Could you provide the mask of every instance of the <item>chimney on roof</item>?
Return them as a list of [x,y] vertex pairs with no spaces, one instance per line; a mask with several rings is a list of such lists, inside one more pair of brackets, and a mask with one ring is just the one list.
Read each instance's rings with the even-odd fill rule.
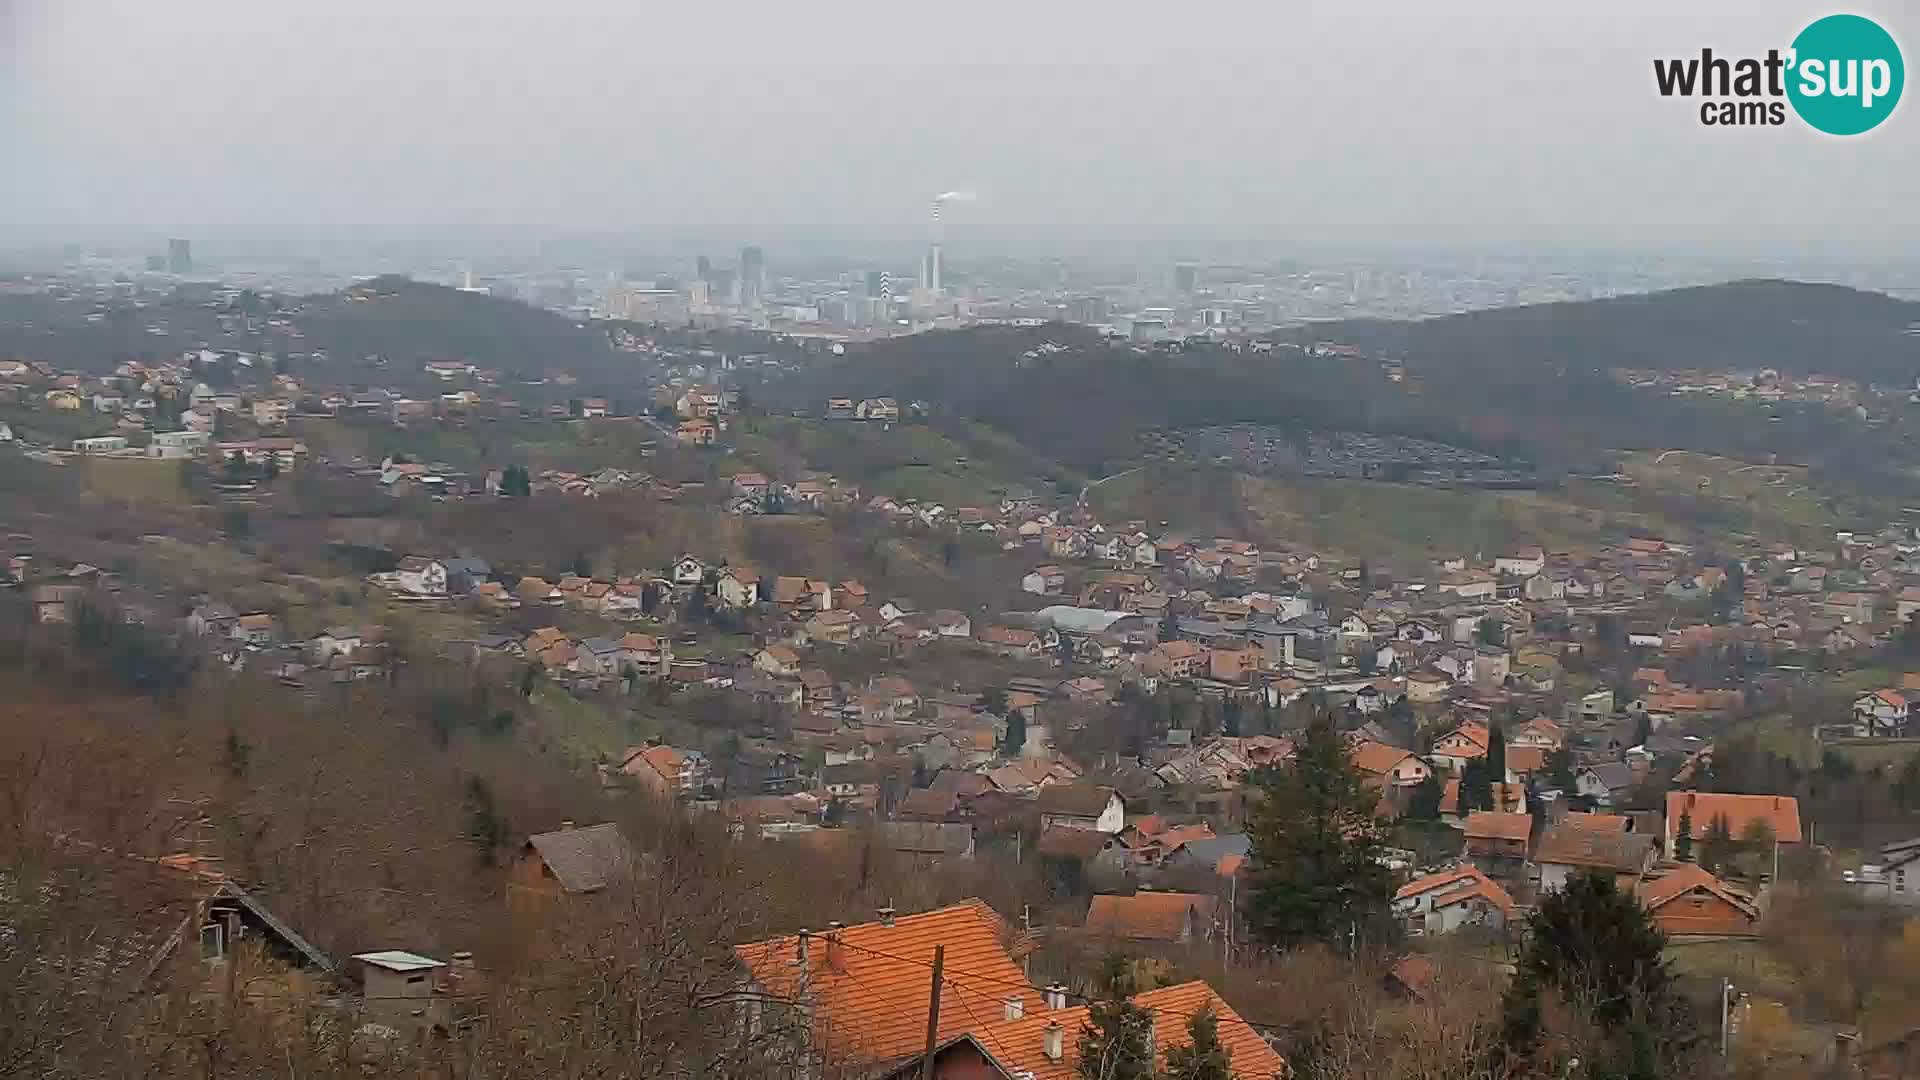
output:
[[1024,1015],[1024,1001],[1019,995],[1011,995],[1006,998],[1004,1005],[1004,1018],[1009,1021],[1022,1019]]
[[878,909],[878,913],[883,926],[892,927],[895,920],[896,910],[890,903]]
[[1048,1010],[1061,1010],[1067,1008],[1067,993],[1064,985],[1055,983],[1046,987],[1044,993],[1044,1002]]
[[1059,1023],[1051,1023],[1043,1030],[1043,1053],[1050,1062],[1058,1063],[1064,1058],[1064,1028]]
[[795,964],[804,968],[808,964],[809,954],[810,930],[803,928],[798,931]]
[[844,970],[844,956],[841,940],[841,931],[844,925],[839,920],[829,921],[827,934],[825,935],[826,947],[825,963],[828,968],[836,970]]

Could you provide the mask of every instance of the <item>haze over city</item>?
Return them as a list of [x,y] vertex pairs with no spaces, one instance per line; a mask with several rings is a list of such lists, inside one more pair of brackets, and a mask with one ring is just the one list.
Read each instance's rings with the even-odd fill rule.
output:
[[1900,102],[1915,9],[1828,13],[1781,0],[1629,0],[1601,7],[1504,0],[864,4],[199,0],[0,0],[0,1075],[63,1077],[547,1080],[1920,1080],[1920,854],[1920,104]]
[[[0,15],[7,69],[0,77],[0,214],[16,239],[85,226],[249,226],[240,236],[297,244],[280,226],[546,226],[611,231],[634,226],[836,227],[867,247],[923,220],[931,194],[962,186],[981,196],[953,216],[955,243],[1030,253],[1128,250],[1185,227],[1201,246],[1340,244],[1891,254],[1911,237],[1920,146],[1908,122],[1863,139],[1833,140],[1798,127],[1713,131],[1654,93],[1650,60],[1712,46],[1729,54],[1785,45],[1809,17],[1804,6],[1779,0],[1568,8],[1506,1],[1460,6],[1404,2],[1233,4],[1200,12],[1162,4],[948,4],[833,16],[788,5],[668,6],[586,2],[540,7],[492,2],[355,3],[273,11],[233,0],[170,5],[12,1]],[[1877,12],[1896,35],[1920,39],[1912,9],[1884,3]]]

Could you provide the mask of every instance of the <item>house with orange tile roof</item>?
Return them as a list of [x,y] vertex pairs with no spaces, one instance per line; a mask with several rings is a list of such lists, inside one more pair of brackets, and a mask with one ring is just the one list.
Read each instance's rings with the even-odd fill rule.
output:
[[1757,936],[1761,910],[1753,897],[1721,880],[1705,869],[1693,863],[1678,863],[1662,869],[1640,881],[1635,894],[1658,928],[1671,939],[1750,937]]
[[1797,799],[1791,796],[1717,793],[1689,791],[1669,791],[1666,799],[1664,845],[1666,852],[1673,852],[1675,838],[1683,817],[1688,820],[1693,841],[1703,841],[1715,818],[1725,818],[1730,835],[1740,839],[1756,821],[1771,829],[1777,845],[1796,845],[1804,842]]
[[1464,826],[1467,854],[1474,864],[1492,876],[1506,880],[1515,880],[1524,873],[1533,822],[1530,814],[1489,811],[1475,811],[1468,816]]
[[1523,782],[1536,774],[1542,774],[1546,771],[1548,750],[1538,746],[1518,746],[1509,744],[1505,751],[1505,762],[1508,781]]
[[1393,911],[1411,927],[1428,934],[1449,932],[1471,925],[1502,927],[1514,912],[1514,901],[1505,888],[1472,863],[1464,863],[1417,878],[1400,887],[1393,898]]
[[1443,765],[1456,772],[1463,770],[1468,761],[1485,757],[1490,739],[1490,730],[1487,724],[1476,718],[1462,723],[1454,729],[1436,740],[1431,755],[1436,764]]
[[1201,893],[1142,891],[1129,895],[1096,895],[1091,899],[1084,929],[1090,936],[1114,940],[1183,945],[1214,938],[1219,900],[1214,895]]
[[[1248,1022],[1204,982],[1195,981],[1137,994],[1130,1000],[1154,1018],[1150,1043],[1156,1049],[1156,1076],[1166,1063],[1166,1051],[1189,1043],[1188,1023],[1193,1015],[1208,1010],[1217,1018],[1219,1039],[1229,1055],[1229,1068],[1236,1080],[1275,1080],[1288,1074],[1286,1063]],[[1033,1080],[1076,1080],[1081,1075],[1080,1036],[1091,1027],[1086,1007],[1078,1005],[1009,1019],[970,1032],[993,1055],[998,1067],[1011,1077],[1029,1077]],[[948,1074],[954,1078],[992,1076],[991,1071]],[[1066,994],[1055,992],[1052,1001],[1066,1005]]]
[[1357,743],[1349,749],[1350,759],[1366,780],[1383,787],[1413,788],[1432,775],[1432,768],[1423,759],[1407,750],[1384,743],[1369,740]]
[[[786,1011],[785,1002],[803,1002],[806,1034],[801,1049],[816,1075],[830,1066],[881,1077],[917,1075],[929,1024],[929,987],[935,950],[944,949],[934,1036],[938,1077],[961,1078],[1033,1076],[1034,1080],[1069,1080],[1077,1075],[1080,1035],[1090,1026],[1086,1007],[1071,1003],[1063,988],[1033,988],[1006,945],[1008,927],[983,901],[971,900],[920,914],[896,917],[888,910],[878,922],[797,934],[735,947],[735,955],[748,977],[742,1001],[750,1025],[771,1027],[766,1013]],[[1155,1044],[1161,1051],[1185,1044],[1187,1018],[1204,1009],[1213,1010],[1235,1074],[1243,1080],[1278,1080],[1286,1066],[1252,1027],[1204,983],[1195,982],[1138,994],[1132,1000],[1155,1017]]]
[[1537,747],[1547,752],[1560,748],[1565,739],[1564,729],[1549,718],[1542,716],[1528,721],[1508,734],[1508,745],[1510,764],[1512,750],[1521,747]]
[[[1003,942],[1009,928],[983,901],[970,900],[953,906],[896,918],[887,911],[878,922],[806,932],[738,946],[734,953],[747,974],[749,992],[775,1001],[804,1002],[811,1021],[806,1050],[815,1061],[836,1066],[885,1066],[922,1051],[927,1030],[931,968],[937,947],[944,950],[935,1041],[942,1043],[1016,1012],[1039,1014],[1044,1004]],[[747,1006],[748,1010],[775,1007],[770,1000]]]
[[636,780],[642,787],[660,798],[673,798],[698,791],[706,782],[711,771],[706,756],[698,751],[680,751],[668,746],[629,747],[623,756],[621,771]]

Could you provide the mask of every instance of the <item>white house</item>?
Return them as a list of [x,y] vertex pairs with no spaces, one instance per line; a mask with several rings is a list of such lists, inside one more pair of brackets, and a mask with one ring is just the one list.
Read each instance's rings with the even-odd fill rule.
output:
[[1649,834],[1625,832],[1625,820],[1611,819],[1619,824],[1608,826],[1574,820],[1591,815],[1569,815],[1569,820],[1548,830],[1541,838],[1533,858],[1540,872],[1540,891],[1545,892],[1562,891],[1569,880],[1583,873],[1595,872],[1616,878],[1639,878],[1652,868],[1656,857],[1656,838]]
[[1609,806],[1636,783],[1632,767],[1623,762],[1604,762],[1582,768],[1576,775],[1576,793],[1602,806]]
[[188,430],[172,432],[157,432],[152,435],[148,450],[149,457],[170,459],[189,458],[206,449],[211,437],[207,432]]
[[1051,784],[1041,788],[1037,800],[1043,830],[1057,827],[1061,828],[1091,830],[1111,835],[1119,833],[1126,823],[1124,803],[1113,789],[1088,784],[1073,783],[1069,784]]
[[750,607],[758,601],[759,581],[757,572],[746,568],[729,567],[719,575],[716,592],[722,604],[728,608],[739,609]]
[[1042,595],[1057,592],[1065,586],[1066,576],[1059,566],[1049,564],[1037,567],[1022,578],[1022,588],[1025,592]]
[[395,581],[400,591],[417,596],[446,596],[448,591],[448,574],[444,563],[437,560],[416,556],[409,556],[402,559],[396,569]]
[[1545,566],[1545,554],[1540,547],[1524,547],[1511,554],[1496,557],[1494,567],[1496,574],[1522,577],[1530,577],[1541,573]]
[[1909,716],[1909,702],[1903,694],[1893,689],[1882,689],[1863,695],[1853,703],[1854,737],[1898,737],[1904,734]]
[[704,580],[706,566],[699,558],[689,555],[684,555],[673,564],[670,577],[675,586],[686,587],[699,586]]
[[1472,925],[1501,928],[1513,913],[1514,902],[1504,888],[1475,866],[1464,864],[1417,878],[1398,889],[1392,901],[1394,914],[1423,934],[1447,933]]

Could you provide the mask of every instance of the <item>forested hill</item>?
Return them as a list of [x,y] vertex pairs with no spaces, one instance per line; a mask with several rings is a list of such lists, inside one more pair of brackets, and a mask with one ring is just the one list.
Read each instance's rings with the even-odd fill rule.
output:
[[1360,321],[1336,324],[1330,332],[1351,343],[1405,353],[1409,361],[1439,373],[1453,368],[1492,374],[1532,366],[1595,370],[1616,367],[1730,369],[1772,368],[1897,385],[1909,385],[1920,369],[1920,304],[1841,286],[1774,280],[1748,280],[1601,300],[1486,310],[1415,322]]
[[381,354],[403,361],[458,358],[486,367],[531,374],[550,369],[569,371],[584,378],[608,375],[616,360],[603,327],[579,324],[559,314],[512,301],[394,277],[379,277],[332,295],[308,297],[298,322],[310,341],[341,356]]
[[1049,458],[1094,472],[1130,460],[1138,453],[1138,435],[1148,429],[1243,421],[1294,427],[1362,428],[1415,422],[1378,367],[1295,355],[1282,366],[1271,355],[1237,354],[1213,349],[1144,353],[1105,342],[1086,327],[1058,324],[1029,329],[985,327],[891,339],[849,351],[847,356],[771,388],[780,406],[818,411],[829,396],[892,396],[993,425]]
[[385,275],[334,293],[288,298],[243,294],[234,302],[217,302],[210,286],[186,285],[165,299],[104,307],[85,294],[14,293],[0,296],[0,357],[23,357],[81,371],[106,372],[125,360],[170,360],[186,349],[202,347],[283,354],[322,351],[344,364],[369,356],[387,357],[397,371],[416,371],[423,360],[461,359],[492,369],[529,374],[561,369],[604,387],[632,381],[632,361],[611,349],[605,326],[578,323],[564,316],[515,301]]
[[[1282,339],[1343,341],[1364,347],[1368,360],[1321,359],[1294,349],[1237,352],[1200,342],[1169,351],[1105,342],[1084,327],[979,328],[894,339],[859,348],[778,388],[780,406],[818,410],[827,397],[892,395],[993,425],[1057,461],[1094,471],[1133,460],[1145,429],[1250,422],[1299,429],[1369,431],[1436,439],[1560,469],[1602,468],[1613,450],[1679,447],[1752,460],[1782,459],[1888,475],[1872,482],[1882,487],[1916,457],[1904,424],[1869,426],[1822,405],[1784,403],[1769,409],[1717,400],[1693,401],[1631,388],[1608,373],[1617,367],[1813,370],[1904,384],[1920,372],[1920,335],[1906,333],[1920,306],[1833,286],[1754,281],[1612,300],[1490,311],[1412,323],[1356,322],[1322,325]],[[1376,360],[1388,356],[1405,360],[1409,379],[1392,382]]]

